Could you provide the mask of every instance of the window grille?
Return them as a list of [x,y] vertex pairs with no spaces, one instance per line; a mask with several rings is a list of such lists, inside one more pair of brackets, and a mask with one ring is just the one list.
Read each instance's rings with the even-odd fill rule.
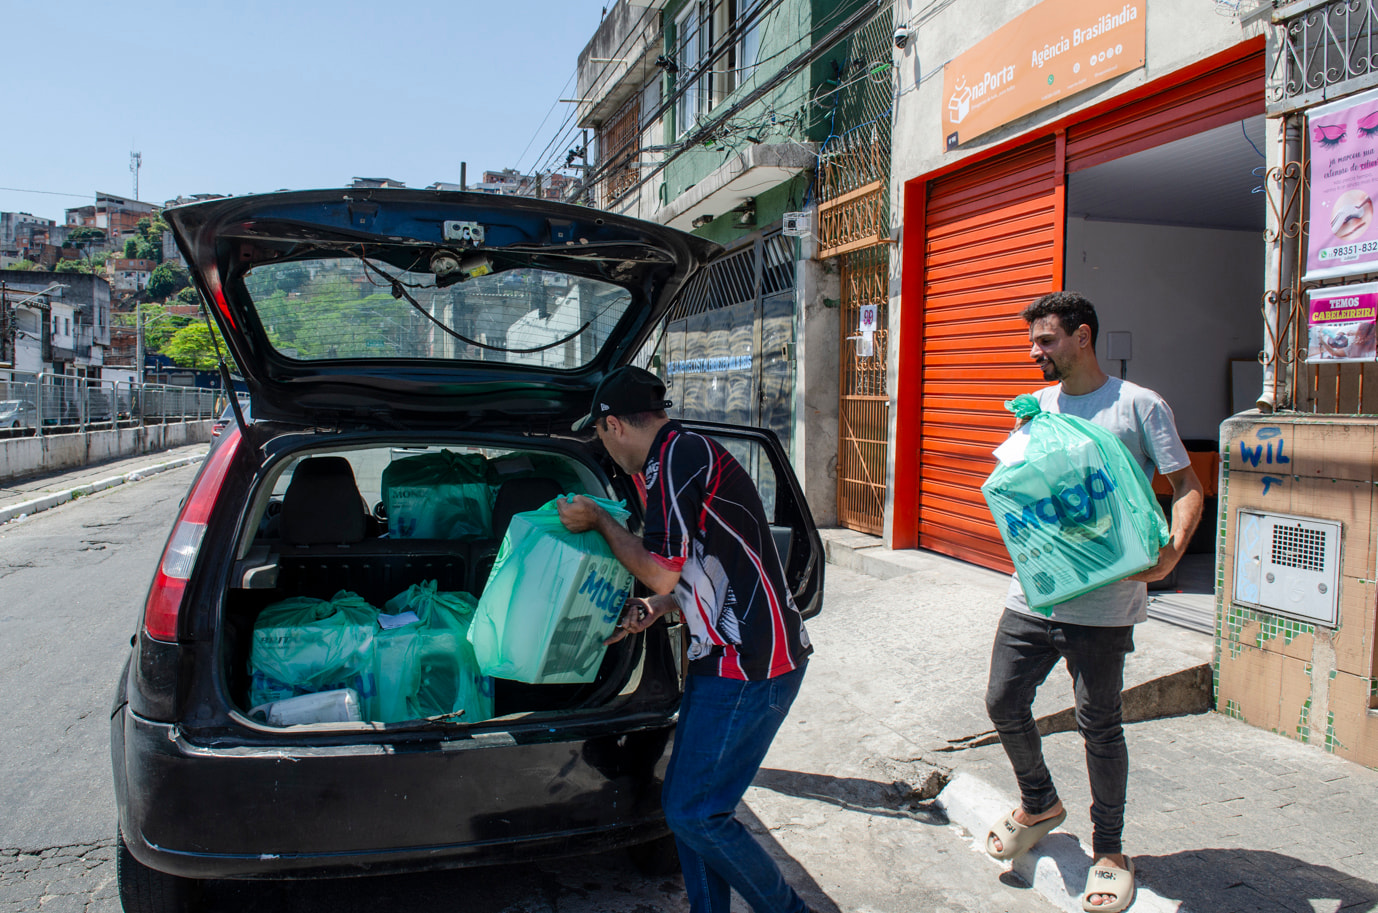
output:
[[1268,113],[1276,115],[1293,111],[1378,85],[1378,0],[1322,0],[1318,2],[1292,4],[1286,11],[1299,10],[1276,24],[1269,34],[1269,62]]
[[603,183],[603,207],[609,207],[638,182],[639,174],[636,164],[639,131],[640,93],[632,96],[599,131],[598,138],[603,161],[610,166]]

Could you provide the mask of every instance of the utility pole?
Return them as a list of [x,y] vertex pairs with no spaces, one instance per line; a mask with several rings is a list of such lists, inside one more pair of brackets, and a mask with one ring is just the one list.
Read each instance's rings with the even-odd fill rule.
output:
[[19,290],[22,296],[11,305],[8,297],[9,287],[5,284],[0,282],[0,355],[8,355],[8,362],[12,367],[17,359],[17,308],[25,305],[40,310],[41,344],[41,355],[46,361],[50,348],[50,332],[51,306],[48,296],[60,289],[67,289],[68,285],[61,283],[51,283],[41,291],[29,293]]
[[141,167],[142,157],[140,151],[131,151],[129,168],[133,176],[133,200],[138,201],[138,189],[139,171]]
[[135,323],[136,334],[135,373],[135,382],[143,383],[145,375],[144,364],[144,330],[141,317],[141,303],[136,296]]
[[15,359],[15,347],[16,343],[13,313],[8,302],[8,288],[6,284],[0,282],[0,363],[6,363],[13,367]]

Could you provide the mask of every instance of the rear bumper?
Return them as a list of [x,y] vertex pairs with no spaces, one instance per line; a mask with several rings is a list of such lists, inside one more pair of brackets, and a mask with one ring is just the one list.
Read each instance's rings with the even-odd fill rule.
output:
[[502,863],[601,851],[646,841],[666,833],[659,796],[675,726],[663,717],[626,721],[575,737],[550,730],[390,745],[213,746],[192,743],[176,726],[144,720],[123,707],[115,714],[113,745],[121,828],[133,856],[149,867],[175,875],[198,878],[343,876]]

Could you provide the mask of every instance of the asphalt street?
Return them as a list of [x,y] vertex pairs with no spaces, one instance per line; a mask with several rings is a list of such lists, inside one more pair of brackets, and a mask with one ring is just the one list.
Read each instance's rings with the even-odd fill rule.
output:
[[[118,911],[113,858],[115,815],[107,752],[110,702],[150,577],[179,502],[196,470],[194,464],[94,494],[0,527],[0,616],[8,635],[0,640],[0,808],[0,911]],[[1018,878],[1001,874],[930,799],[943,777],[898,740],[875,733],[875,717],[903,703],[906,695],[870,693],[888,677],[878,674],[873,643],[855,621],[885,616],[885,592],[866,576],[830,565],[825,614],[809,624],[818,649],[798,704],[740,811],[816,911],[1042,912],[1053,908]],[[277,883],[215,882],[205,887],[206,910],[316,911],[443,910],[500,913],[680,913],[688,909],[678,876],[653,878],[639,874],[622,853],[534,865],[379,878]]]

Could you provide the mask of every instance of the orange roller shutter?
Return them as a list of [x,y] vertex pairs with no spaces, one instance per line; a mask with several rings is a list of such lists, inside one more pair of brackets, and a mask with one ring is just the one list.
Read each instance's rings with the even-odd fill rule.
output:
[[1004,438],[1013,422],[1002,403],[1043,383],[1028,357],[1027,328],[1017,314],[1031,299],[1060,287],[1063,216],[1061,189],[1056,180],[1055,139],[1049,138],[930,182],[926,196],[924,262],[915,266],[923,271],[921,400],[922,408],[919,459],[919,546],[993,568],[1013,568],[978,488],[995,465],[991,452]]

